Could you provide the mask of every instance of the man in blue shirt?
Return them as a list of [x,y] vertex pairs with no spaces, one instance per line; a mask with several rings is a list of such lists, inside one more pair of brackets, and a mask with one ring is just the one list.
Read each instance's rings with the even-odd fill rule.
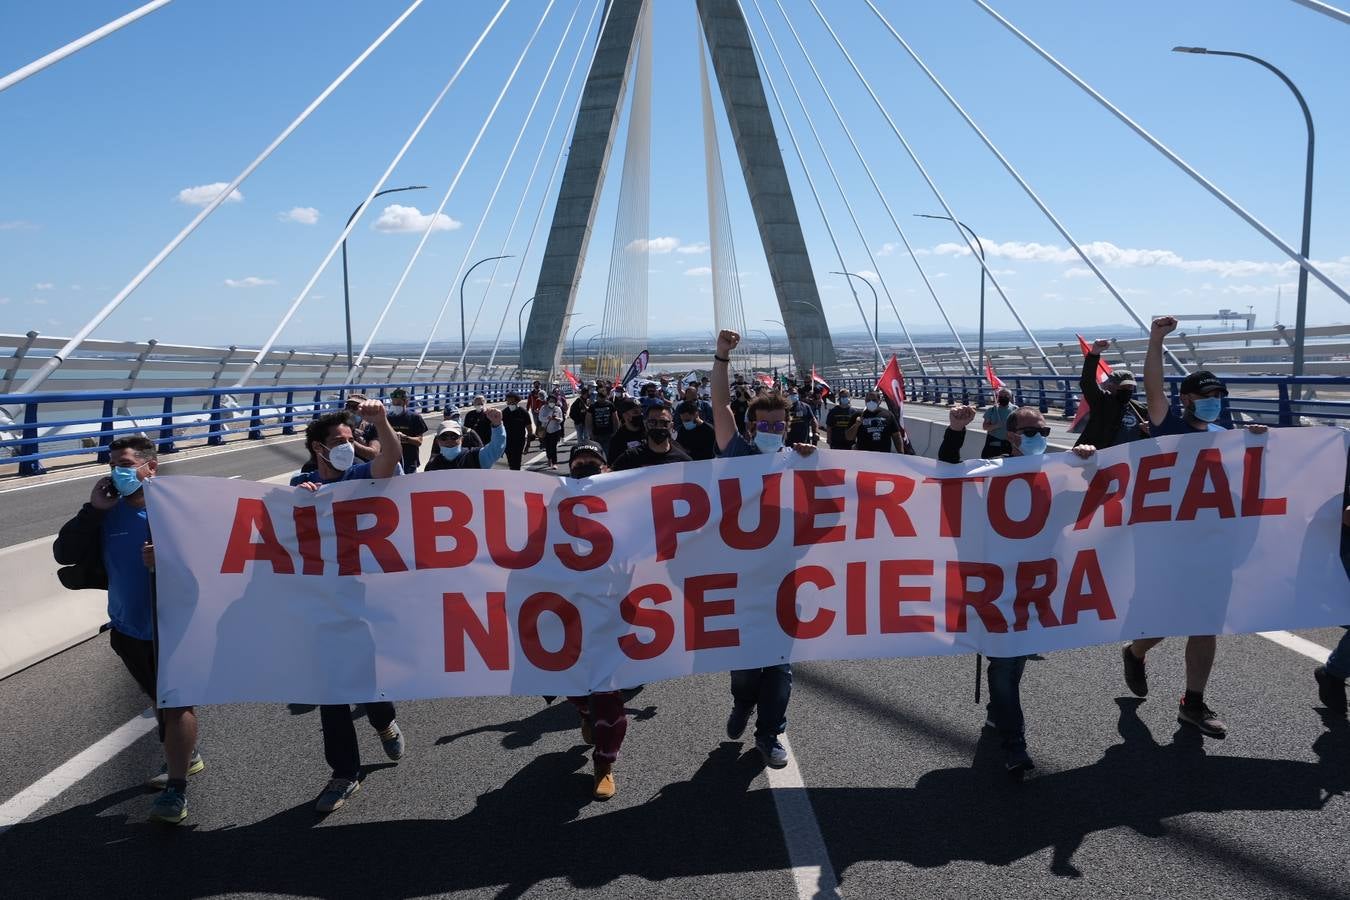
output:
[[[1218,424],[1227,390],[1222,381],[1209,371],[1197,371],[1187,376],[1180,386],[1181,414],[1174,410],[1166,394],[1163,375],[1163,344],[1165,337],[1177,327],[1177,320],[1169,315],[1153,320],[1144,366],[1144,378],[1151,436],[1194,434],[1226,430]],[[1188,637],[1185,655],[1186,687],[1178,712],[1178,722],[1196,728],[1208,737],[1226,737],[1227,727],[1205,703],[1203,695],[1215,660],[1217,640],[1213,635]],[[1122,648],[1124,679],[1128,687],[1136,696],[1143,697],[1149,693],[1144,661],[1147,652],[1161,642],[1163,638],[1145,638],[1136,640]],[[1254,435],[1267,432],[1265,425],[1253,424],[1245,427]]]
[[[62,577],[67,586],[104,587],[108,590],[109,643],[143,692],[157,702],[157,667],[153,575],[153,556],[142,482],[154,476],[157,469],[156,445],[144,436],[117,437],[109,446],[111,473],[95,483],[88,503],[60,530],[53,549],[58,564],[80,567],[87,577],[77,586]],[[187,818],[186,778],[206,768],[196,749],[198,730],[194,708],[159,708],[156,702],[160,737],[167,760],[162,771],[146,783],[162,791],[151,806],[150,819],[168,824],[179,824]]]
[[[316,463],[315,471],[299,473],[290,484],[311,491],[319,491],[324,485],[347,480],[384,479],[401,473],[402,446],[382,403],[368,400],[358,408],[362,420],[374,426],[380,445],[379,455],[369,461],[357,463],[351,421],[345,412],[326,414],[312,421],[306,430],[306,445]],[[341,807],[362,785],[359,747],[349,704],[321,704],[320,711],[326,760],[332,769],[332,777],[316,802],[316,811],[329,814]],[[404,738],[395,720],[395,708],[390,702],[366,702],[365,708],[368,721],[377,731],[386,755],[395,762],[404,755]]]
[[[786,441],[789,407],[782,395],[771,392],[762,393],[748,404],[745,423],[750,439],[738,433],[732,409],[728,371],[731,353],[739,343],[740,334],[724,329],[718,336],[711,378],[711,387],[715,432],[721,456],[730,457],[776,452],[788,449]],[[792,674],[790,663],[762,668],[731,671],[733,707],[726,723],[726,733],[732,741],[742,737],[752,711],[756,713],[755,744],[766,765],[779,769],[787,765],[788,753],[778,737],[786,731],[786,712],[790,698]],[[809,456],[815,449],[813,444],[795,443],[790,449]],[[756,598],[762,602],[773,603],[773,597]]]

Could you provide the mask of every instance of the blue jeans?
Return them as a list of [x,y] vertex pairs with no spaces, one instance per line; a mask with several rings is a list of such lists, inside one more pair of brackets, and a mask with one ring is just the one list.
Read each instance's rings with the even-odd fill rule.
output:
[[1010,752],[1025,749],[1024,718],[1020,700],[1020,683],[1028,656],[1010,657],[987,657],[987,672],[989,696],[988,713],[999,733],[1003,749]]
[[730,676],[730,686],[735,706],[744,708],[757,707],[755,738],[757,743],[770,743],[786,730],[786,712],[791,694],[792,672],[789,663],[765,668],[731,671]]
[[1350,678],[1350,631],[1347,631],[1329,657],[1326,664],[1326,669],[1329,674],[1343,679]]

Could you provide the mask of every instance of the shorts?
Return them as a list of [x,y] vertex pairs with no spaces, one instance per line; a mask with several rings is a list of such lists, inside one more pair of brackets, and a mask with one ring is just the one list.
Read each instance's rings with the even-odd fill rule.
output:
[[153,641],[139,639],[123,634],[114,628],[110,630],[110,646],[122,661],[126,669],[146,695],[155,701],[157,678],[155,646]]

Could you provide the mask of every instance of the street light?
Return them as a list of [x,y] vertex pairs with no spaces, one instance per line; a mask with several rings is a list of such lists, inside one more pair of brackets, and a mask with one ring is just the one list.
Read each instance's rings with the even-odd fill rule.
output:
[[[1314,170],[1315,133],[1313,120],[1308,106],[1302,94],[1291,80],[1278,68],[1265,60],[1250,54],[1232,51],[1212,50],[1201,47],[1179,47],[1172,48],[1174,52],[1202,55],[1226,56],[1249,60],[1262,66],[1280,78],[1293,94],[1299,105],[1306,123],[1307,139],[1301,245],[1300,252],[1304,259],[1308,259],[1310,254],[1311,210]],[[1307,269],[1300,266],[1299,273],[1294,342],[1293,375],[1298,377],[1304,373],[1305,341],[1308,276]],[[1301,388],[1296,382],[1292,389],[1293,398],[1298,400],[1301,395]]]
[[977,397],[982,398],[984,387],[983,377],[986,369],[985,350],[985,296],[986,268],[984,264],[986,258],[982,243],[972,228],[964,223],[949,216],[928,214],[915,214],[916,217],[952,221],[969,234],[982,263],[980,270],[979,317],[978,349],[977,354],[978,363],[976,375],[978,379]]
[[[591,345],[597,340],[603,337],[603,333],[599,333],[588,338],[587,344],[585,346],[585,354],[588,358],[591,354]],[[594,372],[595,375],[599,376],[599,359],[597,362]]]
[[[353,358],[351,320],[349,296],[348,276],[347,238],[341,244],[346,335],[347,367],[350,373],[354,366]],[[422,185],[416,185],[397,188],[381,190],[370,198],[371,203],[377,197],[386,194],[428,188]],[[366,203],[358,205],[352,212],[347,221],[348,226]]]
[[870,280],[857,273],[839,271],[835,271],[830,274],[837,274],[857,278],[869,287],[874,297],[874,327],[873,332],[877,353],[877,357],[874,363],[874,377],[879,378],[881,357],[879,331],[879,299],[876,291]]
[[522,319],[524,310],[528,306],[539,296],[551,296],[560,292],[552,291],[533,296],[524,301],[518,311],[518,368],[523,352],[523,330]]
[[596,327],[600,326],[595,323],[588,323],[577,327],[572,333],[571,342],[571,353],[573,369],[578,371],[577,366],[576,341],[579,333],[587,328]]
[[511,254],[484,258],[474,263],[465,273],[461,281],[459,293],[460,297],[461,329],[461,363],[466,356],[467,352],[465,318],[465,308],[464,289],[471,272],[482,264],[496,260],[512,258]]
[[[795,357],[792,353],[790,339],[787,350],[788,360],[788,366],[789,370],[793,369],[796,365]],[[765,319],[764,322],[776,324],[787,334],[787,329],[784,323],[778,320],[769,319]],[[772,365],[772,344],[770,340],[770,359]],[[776,367],[773,367],[776,371]]]

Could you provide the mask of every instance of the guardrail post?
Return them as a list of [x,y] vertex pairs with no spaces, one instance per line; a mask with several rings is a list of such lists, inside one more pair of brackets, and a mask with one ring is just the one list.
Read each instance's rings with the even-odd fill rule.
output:
[[6,370],[4,384],[0,389],[0,393],[9,394],[18,375],[24,358],[39,336],[39,332],[30,330],[26,335],[26,341],[22,344],[17,346],[12,356],[12,366]]
[[113,399],[109,397],[103,401],[101,416],[103,420],[100,425],[99,451],[97,455],[97,462],[105,464],[110,462],[110,453],[108,448],[112,440],[111,432],[113,428],[112,416],[114,412]]
[[286,397],[286,409],[281,433],[284,435],[295,435],[294,418],[294,391],[288,391]]
[[1049,413],[1049,407],[1045,380],[1038,380],[1038,408],[1042,414]]
[[177,449],[174,441],[173,400],[172,396],[165,396],[163,403],[160,436],[158,442],[158,453],[163,454],[175,453]]
[[219,433],[222,429],[223,422],[221,414],[221,395],[215,392],[212,396],[211,405],[211,415],[209,421],[209,434],[207,440],[207,446],[221,446],[224,442],[223,436]]
[[260,399],[262,394],[254,392],[252,402],[253,406],[248,437],[251,440],[259,440],[263,439],[260,409],[261,404]]
[[1283,427],[1292,427],[1295,423],[1294,412],[1290,397],[1288,381],[1281,381],[1278,386],[1278,426]]
[[[22,432],[25,443],[20,446],[20,455],[33,455],[41,452],[37,439],[37,413],[38,403],[30,402],[25,405],[24,427]],[[20,474],[25,476],[45,474],[46,470],[41,464],[41,460],[29,460],[20,464]]]
[[1070,392],[1066,391],[1064,407],[1065,413],[1064,417],[1071,420],[1076,416],[1078,405],[1078,398]]

